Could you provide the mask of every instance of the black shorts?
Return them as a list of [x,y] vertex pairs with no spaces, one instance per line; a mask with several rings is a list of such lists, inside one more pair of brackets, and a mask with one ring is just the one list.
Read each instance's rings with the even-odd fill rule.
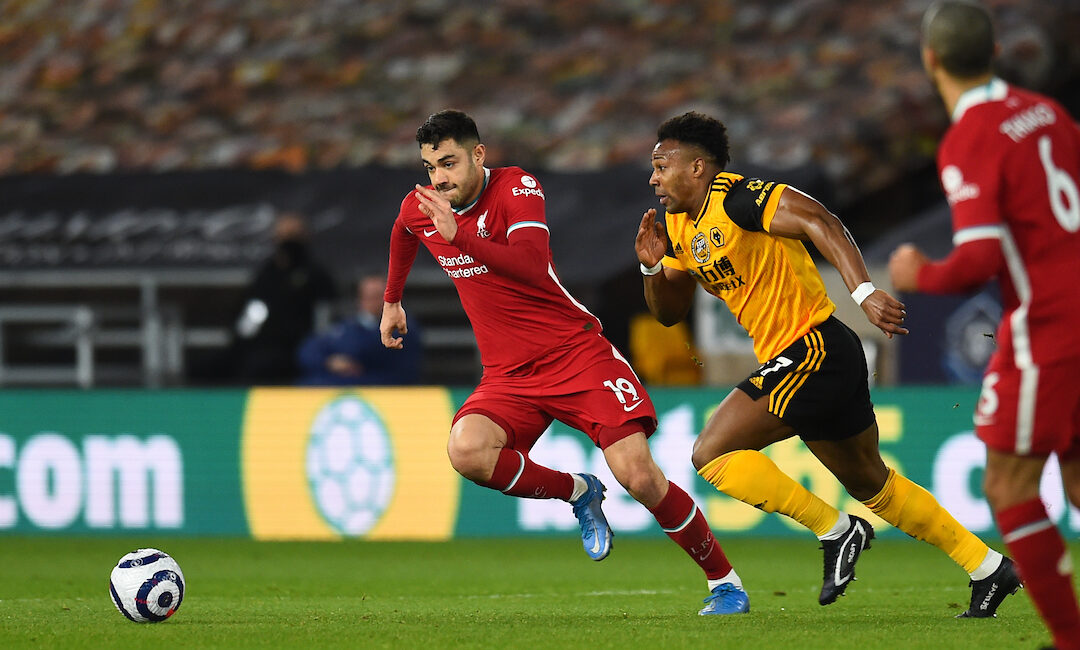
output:
[[763,364],[737,387],[755,400],[769,398],[768,410],[794,429],[803,440],[840,440],[862,433],[876,421],[869,393],[866,359],[858,336],[838,319],[831,317],[812,329],[803,337]]

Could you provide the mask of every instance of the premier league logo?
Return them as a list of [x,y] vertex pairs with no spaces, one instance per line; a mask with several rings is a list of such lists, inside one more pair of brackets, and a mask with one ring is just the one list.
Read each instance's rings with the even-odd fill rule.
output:
[[694,258],[698,263],[705,263],[711,258],[711,249],[708,241],[704,233],[696,234],[691,243],[691,251]]

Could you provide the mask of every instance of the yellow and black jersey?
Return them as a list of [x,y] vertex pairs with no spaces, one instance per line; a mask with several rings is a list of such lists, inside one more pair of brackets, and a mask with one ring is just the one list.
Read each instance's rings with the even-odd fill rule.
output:
[[836,309],[828,297],[821,277],[804,245],[798,240],[770,235],[769,228],[786,184],[744,178],[736,174],[721,172],[715,178],[699,214],[693,217],[686,213],[666,214],[666,223],[669,239],[669,253],[663,260],[664,266],[688,272],[710,293],[723,300],[752,338],[756,357],[763,363],[806,334],[811,328],[824,322]]

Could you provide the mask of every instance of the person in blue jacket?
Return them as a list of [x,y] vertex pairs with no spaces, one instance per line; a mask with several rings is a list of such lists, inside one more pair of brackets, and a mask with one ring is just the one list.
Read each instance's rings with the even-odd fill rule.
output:
[[379,275],[365,275],[358,280],[356,287],[357,309],[356,315],[337,323],[328,331],[309,336],[299,346],[297,356],[302,371],[299,383],[305,385],[333,386],[346,385],[398,385],[417,384],[420,378],[422,345],[419,328],[414,319],[410,324],[402,350],[389,350],[382,344],[379,330],[386,277]]

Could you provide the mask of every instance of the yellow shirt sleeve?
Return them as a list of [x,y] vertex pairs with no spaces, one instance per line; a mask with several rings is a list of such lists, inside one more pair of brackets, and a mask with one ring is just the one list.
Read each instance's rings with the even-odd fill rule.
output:
[[686,272],[685,266],[675,257],[665,255],[661,261],[663,266],[677,270]]
[[762,228],[767,232],[771,232],[771,224],[780,200],[780,197],[787,188],[787,184],[778,184],[770,194],[769,198],[762,212]]

